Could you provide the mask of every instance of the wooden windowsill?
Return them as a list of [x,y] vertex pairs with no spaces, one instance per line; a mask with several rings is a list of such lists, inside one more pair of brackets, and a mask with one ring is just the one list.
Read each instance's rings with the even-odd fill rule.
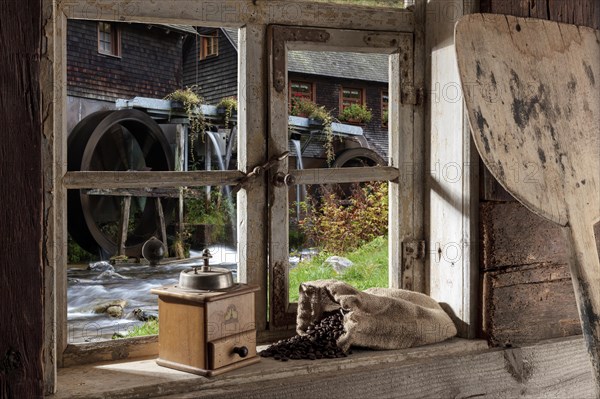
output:
[[[411,392],[422,392],[421,397],[465,397],[469,395],[482,396],[491,392],[503,393],[507,397],[517,395],[531,385],[531,395],[553,392],[585,397],[593,395],[591,371],[582,336],[547,341],[522,348],[502,349],[488,349],[486,341],[455,339],[435,345],[392,351],[379,351],[357,350],[348,358],[311,361],[297,360],[284,363],[268,358],[257,363],[216,377],[207,378],[158,366],[153,359],[93,364],[62,369],[58,370],[58,392],[53,398],[144,398],[156,396],[177,398],[214,397],[280,397],[284,392],[286,397],[309,397],[309,392],[338,392],[346,397],[365,397],[365,391],[385,396],[385,392],[394,389],[402,396],[415,397]],[[331,391],[335,388],[343,391]]]

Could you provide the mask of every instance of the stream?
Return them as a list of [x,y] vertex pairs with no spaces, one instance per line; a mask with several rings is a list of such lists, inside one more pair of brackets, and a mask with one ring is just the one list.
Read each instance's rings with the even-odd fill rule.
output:
[[[90,265],[95,269],[69,268],[67,272],[68,286],[67,322],[69,343],[92,342],[108,340],[116,333],[125,333],[134,326],[144,324],[132,314],[135,309],[141,309],[148,315],[158,315],[157,296],[149,292],[153,288],[177,283],[180,272],[193,266],[202,264],[202,260],[196,259],[188,262],[155,266],[150,266],[146,264],[130,263],[111,265],[106,262],[96,262]],[[233,273],[234,281],[237,281],[237,252],[233,248],[221,246],[208,247],[211,253],[210,265],[230,269]],[[122,318],[112,317],[105,313],[95,313],[94,309],[101,304],[120,300],[126,301]],[[200,256],[201,252],[192,251],[191,257]]]

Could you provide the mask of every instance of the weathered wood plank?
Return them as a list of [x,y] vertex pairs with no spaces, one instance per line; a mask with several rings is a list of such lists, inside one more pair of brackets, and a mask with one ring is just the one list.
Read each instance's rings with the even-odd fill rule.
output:
[[291,175],[295,177],[295,184],[305,185],[316,184],[354,183],[373,181],[393,181],[398,179],[400,171],[394,167],[350,167],[348,168],[311,169],[295,170],[291,171]]
[[[285,363],[263,358],[260,363],[210,379],[159,367],[151,360],[128,363],[69,368],[58,371],[60,382],[65,384],[55,398],[138,398],[155,396],[181,398],[213,397],[218,398],[248,397],[253,398],[275,397],[288,398],[324,397],[341,398],[401,397],[418,398],[446,397],[539,398],[593,398],[593,387],[591,375],[585,364],[586,356],[583,340],[579,337],[550,341],[522,348],[502,350],[485,350],[485,344],[480,341],[453,340],[440,344],[398,351],[357,351],[348,358],[316,361],[296,361]],[[133,372],[137,378],[130,378]]]
[[447,303],[456,317],[455,321],[461,337],[475,337],[478,317],[477,294],[478,275],[477,258],[477,202],[474,198],[478,187],[478,160],[471,143],[471,139],[462,99],[463,89],[458,82],[459,74],[456,64],[455,44],[453,36],[456,19],[473,11],[474,3],[459,0],[441,2],[427,2],[427,16],[432,18],[427,25],[427,43],[426,52],[430,55],[426,69],[429,73],[426,102],[428,116],[426,124],[425,188],[427,208],[425,218],[425,229],[428,241],[427,262],[429,274],[429,294],[438,301]]
[[273,0],[265,1],[235,0],[220,1],[204,0],[173,0],[157,2],[141,0],[116,0],[108,2],[101,0],[92,1],[82,0],[65,0],[59,4],[69,18],[100,20],[165,23],[219,27],[239,27],[245,24],[267,25],[274,24],[325,27],[347,29],[358,29],[412,32],[414,25],[412,12],[398,8],[374,8],[359,6],[332,4],[302,0],[298,1]]
[[[72,344],[68,345],[63,354],[63,367],[71,367],[77,365],[109,361],[156,356],[158,353],[158,335],[154,336],[147,336],[125,339],[83,344]],[[61,390],[63,389],[61,380]]]
[[[238,112],[238,168],[247,174],[256,166],[264,164],[268,158],[267,149],[267,120],[266,116],[267,76],[266,26],[249,24],[239,30],[239,58],[241,62],[239,68],[238,97],[246,101],[240,101]],[[268,288],[267,275],[268,262],[267,247],[267,192],[266,179],[262,177],[254,180],[237,193],[238,246],[239,262],[238,271],[239,281],[261,287],[255,295],[256,330],[261,332],[267,328],[267,292]]]
[[596,379],[596,393],[600,396],[600,262],[592,226],[600,221],[600,99],[596,80],[600,73],[600,32],[586,28],[552,22],[486,14],[461,18],[456,28],[458,61],[462,83],[477,82],[479,87],[495,88],[501,94],[501,101],[492,101],[488,90],[469,90],[465,94],[474,140],[485,163],[501,184],[522,203],[537,214],[565,227],[563,231],[565,239],[569,242],[569,262],[583,329]]
[[65,188],[72,189],[88,189],[95,188],[99,189],[138,188],[177,188],[182,186],[189,187],[230,185],[236,185],[245,175],[240,171],[230,170],[228,171],[200,171],[178,172],[174,171],[170,172],[111,172],[107,171],[97,172],[67,172],[62,180]]
[[483,322],[484,332],[493,345],[519,346],[525,344],[530,344],[542,340],[580,334],[581,330],[568,264],[549,264],[541,263],[527,266],[506,269],[484,273],[483,282],[484,301]]
[[480,235],[481,239],[481,270],[494,270],[514,266],[542,263],[568,264],[566,244],[563,237],[560,226],[541,218],[517,202],[496,204],[492,203],[485,203],[481,205]]
[[0,106],[0,125],[4,129],[0,145],[0,196],[2,203],[0,210],[0,280],[2,288],[0,294],[0,398],[33,398],[42,397],[44,393],[44,271],[42,261],[43,210],[44,202],[42,183],[44,178],[41,158],[43,130],[42,120],[46,113],[42,110],[40,79],[41,67],[42,5],[39,0],[20,2],[5,1],[0,3]]
[[55,38],[60,38],[63,32],[61,24],[56,24],[54,16],[54,4],[52,0],[43,0],[42,13],[43,41],[47,45],[42,49],[41,58],[40,84],[42,88],[43,129],[41,154],[43,173],[44,215],[41,222],[44,227],[42,238],[43,242],[42,257],[44,272],[44,376],[45,393],[50,394],[56,392],[57,366],[60,361],[60,352],[64,347],[57,326],[63,320],[57,310],[61,305],[61,293],[65,285],[61,285],[60,279],[62,271],[56,269],[56,260],[60,247],[56,245],[55,237],[58,229],[63,227],[56,224],[56,217],[58,210],[54,201],[58,188],[56,184],[58,176],[62,176],[61,166],[66,168],[66,163],[56,162],[61,159],[60,151],[63,147],[57,145],[57,128],[62,122],[62,118],[57,117],[57,108],[60,115],[60,101],[56,100],[66,91],[66,87],[61,85],[54,85],[58,72],[55,66],[55,57],[59,58],[67,45],[55,47],[56,42]]

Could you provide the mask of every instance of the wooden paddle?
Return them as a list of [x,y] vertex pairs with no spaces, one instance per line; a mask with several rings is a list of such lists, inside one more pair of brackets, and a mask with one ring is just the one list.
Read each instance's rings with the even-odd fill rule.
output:
[[594,232],[600,232],[600,32],[592,29],[548,21],[487,14],[474,14],[463,17],[457,24],[455,34],[459,71],[474,141],[484,162],[496,179],[516,198],[533,212],[564,227],[565,236],[571,246],[570,267],[583,331],[593,367],[597,391],[600,396],[600,262]]

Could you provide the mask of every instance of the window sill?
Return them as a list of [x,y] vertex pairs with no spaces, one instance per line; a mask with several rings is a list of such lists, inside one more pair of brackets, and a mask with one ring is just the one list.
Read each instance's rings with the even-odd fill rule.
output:
[[286,363],[264,358],[257,364],[238,369],[217,377],[206,378],[158,366],[153,359],[94,364],[58,370],[58,392],[53,398],[135,398],[171,395],[175,398],[208,396],[215,397],[237,397],[242,394],[246,397],[310,397],[312,391],[318,396],[327,395],[353,397],[394,396],[390,392],[402,393],[402,396],[449,397],[483,396],[495,392],[504,397],[520,396],[525,388],[533,396],[550,392],[580,397],[593,397],[593,385],[589,363],[582,336],[546,341],[521,348],[503,349],[488,349],[486,341],[457,339],[434,345],[393,351],[355,351],[349,358],[312,361],[291,361]]

